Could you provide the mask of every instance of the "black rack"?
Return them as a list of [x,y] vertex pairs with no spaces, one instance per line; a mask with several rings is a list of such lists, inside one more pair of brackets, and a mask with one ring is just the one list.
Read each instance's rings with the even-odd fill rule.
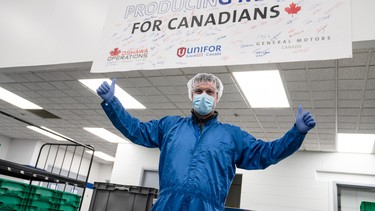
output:
[[[7,113],[0,110],[1,114],[48,132],[65,139],[72,143],[49,143],[43,144],[39,151],[38,157],[34,167],[20,164],[13,162],[0,159],[0,174],[27,180],[29,180],[31,186],[34,181],[51,183],[64,184],[63,192],[68,185],[75,187],[83,188],[79,208],[81,209],[84,194],[92,164],[95,150],[93,146],[82,144],[71,139],[60,135],[29,122]],[[79,179],[78,176],[82,174],[81,169],[85,151],[89,151],[91,155],[87,172],[84,173],[85,179]],[[72,165],[78,165],[78,168],[77,172],[72,172]],[[72,153],[71,159],[66,159],[67,151]],[[60,153],[63,157],[61,163],[57,161]],[[62,169],[64,167],[68,168],[67,172],[65,171],[66,175],[63,174]],[[46,153],[46,158],[42,160],[44,153]],[[78,164],[74,161],[80,162]],[[57,169],[58,172],[53,171]],[[51,160],[53,161],[51,166]],[[56,149],[54,153],[54,148]]]

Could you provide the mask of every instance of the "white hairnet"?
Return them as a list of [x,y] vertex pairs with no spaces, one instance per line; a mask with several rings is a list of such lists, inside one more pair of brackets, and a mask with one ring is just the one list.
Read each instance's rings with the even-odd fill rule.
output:
[[215,86],[216,90],[218,93],[218,101],[220,100],[224,89],[223,85],[220,79],[214,75],[213,74],[205,73],[200,73],[196,75],[191,79],[189,80],[187,84],[188,90],[189,99],[192,100],[192,93],[194,88],[199,84],[203,82],[210,82]]

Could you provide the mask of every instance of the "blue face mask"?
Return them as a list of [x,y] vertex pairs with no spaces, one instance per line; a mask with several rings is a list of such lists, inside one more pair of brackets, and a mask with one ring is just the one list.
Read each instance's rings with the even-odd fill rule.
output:
[[194,110],[199,114],[202,115],[206,115],[212,111],[214,107],[214,104],[215,98],[204,93],[203,94],[195,95],[193,97],[193,102],[192,102]]

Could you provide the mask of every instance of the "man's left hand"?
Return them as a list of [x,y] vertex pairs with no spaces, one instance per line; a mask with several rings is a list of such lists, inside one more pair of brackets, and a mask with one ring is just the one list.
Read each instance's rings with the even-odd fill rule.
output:
[[303,109],[301,104],[300,106],[299,104],[298,111],[296,119],[296,126],[299,131],[303,133],[305,133],[309,131],[310,130],[315,127],[316,123],[314,118],[313,117],[310,112],[307,112],[303,113]]

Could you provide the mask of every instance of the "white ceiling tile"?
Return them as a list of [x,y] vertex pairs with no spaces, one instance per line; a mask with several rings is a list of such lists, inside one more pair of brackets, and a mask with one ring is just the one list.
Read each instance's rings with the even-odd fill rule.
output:
[[312,81],[311,83],[311,87],[312,91],[332,91],[336,89],[335,86],[335,81],[333,80],[329,80],[325,81]]
[[362,99],[363,95],[363,91],[362,90],[350,91],[343,91],[339,90],[338,93],[338,99],[341,100],[358,100]]
[[375,130],[375,119],[373,116],[373,121],[369,123],[360,123],[359,128],[359,130],[372,130],[372,133],[375,134],[374,132]]
[[321,91],[319,92],[312,92],[312,96],[313,100],[324,100],[335,99],[335,93],[336,95],[335,91]]
[[343,123],[341,122],[346,123],[351,123],[349,122],[354,123],[355,123],[359,121],[359,116],[339,116],[338,119],[338,123]]
[[318,132],[319,130],[319,136],[318,134],[319,138],[321,134],[334,134],[335,133],[335,129],[331,128],[317,128]]
[[331,68],[336,66],[336,64],[335,60],[325,60],[323,61],[309,61],[307,62],[307,66],[310,68]]
[[189,68],[191,67],[185,68],[180,69],[185,73],[191,74],[206,73],[214,73],[212,74],[223,72],[227,72],[227,70],[225,66],[213,66],[209,67],[203,67]]
[[[375,66],[370,66],[369,69],[368,74],[368,78],[375,78]],[[374,53],[373,55],[375,55]]]
[[163,103],[170,102],[169,99],[162,95],[154,95],[152,96],[138,96],[137,99],[138,99],[144,103]]
[[263,127],[265,131],[276,130],[279,132],[279,129],[277,123],[273,121],[261,121],[261,126]]
[[[17,92],[26,91],[30,89],[28,87],[23,85],[24,84],[19,84],[13,83],[11,84],[5,84],[1,86],[3,88],[11,92]],[[22,95],[21,93],[20,95]]]
[[36,72],[35,75],[45,80],[46,81],[55,81],[59,80],[61,81],[67,80],[71,80],[75,79],[73,78],[67,74],[63,72],[51,71],[49,72]]
[[266,116],[273,116],[273,114],[272,109],[266,108],[253,108],[254,113],[259,116],[261,115]]
[[368,79],[366,82],[366,88],[368,89],[375,90],[375,79]]
[[168,76],[164,77],[168,80],[166,81],[170,81],[168,82],[170,83],[174,86],[177,86],[183,84],[187,84],[187,83],[189,79],[188,79],[184,76]]
[[5,75],[9,78],[8,79],[7,81],[11,81],[10,80],[20,83],[23,82],[27,82],[29,81],[20,74],[8,73]]
[[335,107],[335,101],[333,100],[319,100],[314,101],[314,107],[319,108],[330,108]]
[[341,90],[362,90],[364,87],[364,80],[338,80],[338,89]]
[[294,107],[295,108],[299,106],[300,105],[301,105],[305,108],[312,107],[312,101],[310,100],[306,101],[292,101],[291,103],[291,107]]
[[287,123],[295,121],[294,117],[292,116],[277,116],[275,117],[277,122],[279,123],[284,122],[289,122]]
[[333,122],[319,122],[317,123],[319,128],[334,129],[336,126],[337,125]]
[[308,91],[310,90],[309,85],[307,82],[287,82],[286,85],[288,91]]
[[368,53],[354,53],[353,56],[353,58],[343,59],[339,59],[339,65],[340,67],[353,66],[363,66],[367,65],[368,59]]
[[330,116],[326,115],[324,116],[315,116],[316,121],[319,125],[320,122],[326,122],[330,123],[335,122],[335,116],[333,115]]
[[63,90],[68,90],[72,89],[70,87],[66,85],[66,83],[59,81],[53,81],[55,82],[50,82],[50,84],[58,89]]
[[237,93],[238,94],[223,94],[219,102],[219,105],[221,102],[236,101],[243,101],[243,98],[241,94]]
[[323,80],[334,80],[335,78],[335,69],[333,68],[327,68],[323,69],[311,69],[308,71],[310,80],[314,81]]
[[185,94],[186,94],[187,99],[188,97],[188,90],[187,86],[173,86],[175,87],[169,86],[171,87],[158,87],[158,88],[163,94],[168,95]]
[[235,80],[234,82],[234,77],[231,77],[233,76],[229,73],[218,73],[214,75],[216,75],[216,76],[220,78],[220,79],[224,85],[225,87],[228,84],[234,84]]
[[16,82],[16,81],[9,77],[5,74],[0,73],[0,83],[9,83]]
[[345,67],[338,69],[338,79],[364,79],[366,76],[366,67]]
[[245,102],[241,101],[242,102],[219,102],[218,107],[219,108],[248,108],[247,104]]
[[[334,133],[328,134],[324,133],[320,133],[322,134],[319,134],[319,138],[321,143],[324,143],[324,140],[335,140],[336,136],[336,134]],[[332,141],[328,141],[329,143]]]
[[184,74],[182,70],[180,69],[163,69],[159,71],[161,72],[160,73],[167,76],[170,75],[182,75]]
[[365,99],[370,99],[374,100],[375,98],[375,90],[366,90],[365,93]]
[[371,65],[375,65],[375,53],[373,50],[371,53],[371,58],[370,63]]
[[307,80],[307,76],[306,71],[305,69],[301,69],[299,70],[287,70],[281,71],[281,74],[284,81],[302,81],[306,82]]
[[170,101],[175,103],[177,102],[181,103],[181,102],[189,104],[191,104],[191,102],[188,98],[187,94],[185,95],[168,95],[166,96]]
[[42,79],[35,74],[31,73],[26,73],[24,74],[19,74],[23,76],[22,77],[26,78],[29,82],[39,82],[44,80]]
[[276,120],[274,116],[272,115],[262,116],[264,115],[258,115],[257,117],[262,124],[265,122],[271,122],[275,123],[275,119]]
[[335,109],[333,108],[315,108],[314,110],[315,114],[313,114],[319,116],[330,115],[334,115],[335,113]]
[[227,66],[230,72],[234,72],[249,71],[253,71],[270,70],[277,70],[278,68],[276,64],[270,64],[266,63],[268,64],[260,64],[242,65],[237,65]]
[[223,96],[229,94],[235,93],[239,93],[239,90],[235,84],[226,84],[225,86],[224,84]]
[[[176,108],[183,109],[187,109],[187,113],[189,113],[192,107],[191,104],[183,103],[173,103],[178,107]],[[151,107],[150,108],[151,110]]]
[[171,83],[173,82],[164,77],[148,77],[148,79],[152,84],[154,86],[161,86],[163,87],[168,86],[172,86],[173,84]]
[[361,107],[361,101],[359,100],[338,100],[338,104],[340,108],[350,107],[352,108],[356,108],[357,106],[357,108]]
[[43,87],[40,86],[39,83],[26,83],[22,84],[26,87],[27,87],[28,90],[36,91],[39,90],[44,90]]
[[367,134],[374,134],[374,130],[372,129],[360,129],[359,128],[358,133]]
[[298,101],[303,100],[301,101],[305,100],[309,100],[311,99],[310,94],[309,92],[294,92],[290,91],[289,94],[290,99],[293,100]]
[[306,64],[305,62],[287,62],[285,63],[281,63],[280,66],[282,70],[289,69],[305,69],[307,65]]
[[375,107],[375,100],[367,100],[366,98],[363,102],[363,107]]
[[358,108],[339,108],[338,111],[338,115],[341,116],[359,116],[360,110],[359,106]]
[[123,87],[137,87],[135,88],[142,87],[148,87],[153,85],[146,79],[144,78],[125,78],[127,79],[122,79],[123,82],[122,82],[125,86]]
[[289,108],[278,108],[280,109],[274,108],[276,109],[271,109],[271,110],[274,115],[287,116],[293,115],[293,113],[291,109]]
[[161,95],[161,92],[155,87],[141,87],[137,89],[141,90],[140,91],[146,95]]
[[363,108],[361,113],[362,115],[371,116],[375,116],[375,108]]
[[373,116],[361,116],[361,118],[360,122],[363,123],[370,123],[375,124],[375,117]]

